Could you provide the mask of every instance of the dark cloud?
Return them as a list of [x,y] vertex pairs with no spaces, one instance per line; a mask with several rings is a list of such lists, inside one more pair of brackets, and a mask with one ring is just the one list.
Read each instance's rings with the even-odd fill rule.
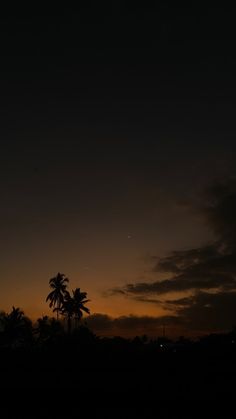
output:
[[[126,284],[121,288],[111,290],[115,294],[122,291],[126,296],[143,302],[160,304],[177,315],[183,324],[187,324],[194,329],[218,329],[232,327],[236,320],[235,312],[236,298],[236,183],[234,179],[226,183],[215,184],[208,189],[201,210],[209,226],[217,237],[213,243],[197,248],[180,251],[175,251],[164,257],[160,258],[156,257],[152,272],[169,275],[166,279],[150,282],[141,282]],[[180,298],[175,300],[167,299],[166,295],[172,292],[186,292],[191,292],[191,297]],[[164,300],[159,301],[160,294]]]
[[194,335],[211,332],[231,331],[236,324],[236,291],[231,292],[221,292],[215,293],[203,292],[199,292],[194,295],[174,300],[166,300],[164,303],[171,314],[159,317],[149,316],[138,316],[132,315],[113,318],[105,314],[96,313],[88,317],[86,321],[89,327],[96,333],[103,336],[115,336],[120,335],[129,337],[132,336],[146,334],[152,336],[157,336],[162,334],[163,325],[165,325],[169,335],[178,335],[187,333]]
[[[212,273],[202,271],[204,272],[186,272],[176,277],[172,277],[166,280],[149,283],[144,283],[128,284],[124,286],[123,291],[126,296],[133,296],[136,300],[138,295],[144,295],[148,294],[151,295],[155,294],[159,295],[166,294],[170,292],[179,291],[185,291],[199,289],[207,289],[207,290],[216,288],[227,289],[232,289],[236,288],[236,283],[234,277],[230,275],[222,273],[217,274],[213,272]],[[113,289],[113,294],[119,293],[119,290]],[[139,298],[140,302],[142,300]]]
[[236,179],[231,179],[227,182],[223,183],[218,183],[210,187],[207,191],[207,204],[205,205],[203,210],[206,217],[209,225],[225,246],[227,248],[231,250],[236,250],[236,219],[235,215],[236,211]]
[[209,247],[177,252],[175,252],[165,258],[161,258],[154,268],[155,272],[165,272],[171,275],[169,278],[152,282],[141,282],[125,285],[121,290],[116,288],[111,291],[115,294],[122,292],[123,294],[136,297],[146,295],[160,295],[175,291],[181,291],[219,288],[223,290],[236,289],[236,258],[234,254],[222,254],[221,249],[217,243],[217,245]]
[[189,328],[209,331],[216,331],[231,330],[236,324],[236,292],[221,292],[212,294],[204,292],[201,292],[196,295],[189,298],[181,299],[171,303],[178,306],[175,311],[181,319],[182,318],[185,323],[189,325]]
[[95,314],[90,315],[86,320],[87,325],[97,332],[104,332],[111,329],[112,318],[106,314],[99,313],[95,313]]
[[142,297],[143,296],[138,296],[134,298],[136,299],[134,300],[147,303],[155,304],[159,304],[158,305],[162,304],[162,301],[160,299],[152,298],[147,298],[146,296]]
[[223,290],[236,289],[236,201],[236,183],[232,181],[227,184],[223,184],[215,185],[208,190],[208,198],[207,203],[202,210],[209,224],[218,236],[215,242],[201,247],[180,251],[174,251],[166,257],[158,258],[152,270],[153,272],[168,273],[170,278],[153,282],[140,282],[132,284],[128,284],[121,288],[112,290],[115,293],[121,292],[131,296],[150,294],[165,294],[174,291],[201,290],[207,290],[218,288]]
[[154,272],[171,272],[176,274],[180,273],[185,269],[192,266],[209,260],[214,259],[219,255],[217,244],[213,244],[202,247],[191,249],[183,251],[174,251],[168,256],[161,258],[155,258],[159,261],[155,265],[153,269]]
[[188,306],[193,302],[193,298],[192,296],[190,297],[186,297],[175,299],[169,300],[165,300],[164,304],[166,304],[166,306],[170,306],[170,309],[172,306],[172,310],[174,306]]
[[163,325],[167,326],[167,331],[169,335],[179,335],[183,333],[189,333],[192,335],[211,332],[219,332],[232,329],[236,324],[236,292],[222,292],[216,293],[200,292],[195,295],[174,300],[168,300],[165,302],[166,306],[173,314],[158,317],[150,316],[138,316],[132,315],[113,318],[105,314],[96,313],[88,317],[86,321],[88,326],[96,333],[103,336],[115,336],[120,335],[130,337],[145,334],[152,336],[157,336],[162,334]]
[[87,325],[96,333],[99,335],[108,336],[115,336],[119,335],[126,336],[132,336],[146,334],[156,336],[162,332],[162,328],[165,323],[166,326],[177,327],[182,325],[182,319],[174,315],[168,316],[157,317],[147,316],[138,316],[132,315],[113,318],[105,314],[95,313],[87,318],[86,321]]

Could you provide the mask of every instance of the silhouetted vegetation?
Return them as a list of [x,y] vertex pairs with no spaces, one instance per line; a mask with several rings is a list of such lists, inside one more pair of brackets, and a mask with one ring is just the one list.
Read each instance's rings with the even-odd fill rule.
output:
[[69,280],[64,274],[58,273],[56,276],[50,279],[49,284],[53,291],[50,292],[45,301],[50,301],[49,306],[51,309],[53,306],[53,312],[57,312],[57,321],[60,314],[67,318],[67,328],[69,335],[71,332],[72,319],[74,319],[77,328],[82,317],[84,312],[88,314],[91,312],[85,305],[90,300],[86,299],[87,297],[87,292],[81,292],[79,287],[72,291],[72,296],[67,289],[67,285]]
[[52,290],[48,295],[46,299],[46,301],[50,301],[49,306],[49,307],[54,309],[52,310],[57,313],[57,318],[58,320],[59,312],[65,300],[65,296],[67,292],[66,287],[67,289],[68,278],[66,278],[64,274],[62,274],[58,273],[57,275],[49,280],[50,288],[51,286]]
[[[224,392],[229,399],[234,397],[234,385],[236,374],[236,329],[226,333],[208,335],[192,341],[182,336],[174,340],[164,335],[153,338],[143,335],[128,339],[120,336],[108,337],[97,336],[87,327],[83,317],[84,313],[89,315],[87,293],[77,288],[70,293],[68,289],[69,281],[64,274],[59,273],[49,281],[52,290],[46,299],[57,317],[42,316],[34,324],[19,307],[13,307],[9,313],[1,311],[0,316],[0,353],[4,361],[1,366],[2,388],[19,391],[18,386],[28,389],[32,398],[39,394],[38,389],[43,393],[43,404],[47,403],[55,416],[59,413],[67,417],[72,411],[77,412],[77,398],[80,403],[86,399],[103,409],[111,403],[118,404],[118,409],[125,408],[134,409],[136,417],[176,417],[176,403],[181,402],[183,406],[188,402],[199,405],[200,401],[217,405]],[[63,403],[54,405],[51,395],[55,389],[57,399],[59,394],[63,395]],[[142,406],[142,402],[148,411],[132,406]],[[188,417],[195,417],[193,412],[188,413]],[[70,404],[64,402],[66,398],[70,400]]]
[[68,289],[69,279],[63,274],[59,273],[49,280],[49,285],[52,290],[47,296],[46,301],[49,301],[49,306],[56,314],[56,318],[47,316],[41,316],[34,325],[19,307],[13,306],[11,311],[7,313],[3,311],[0,312],[0,347],[12,349],[25,348],[39,348],[52,346],[56,345],[65,347],[67,343],[70,347],[74,344],[86,345],[90,345],[102,348],[113,348],[115,351],[126,348],[139,351],[155,350],[158,353],[169,353],[183,351],[209,350],[215,352],[222,349],[226,350],[235,351],[236,345],[236,328],[227,333],[215,334],[206,335],[196,340],[192,341],[181,336],[176,340],[172,340],[165,336],[158,336],[154,339],[147,336],[148,335],[138,336],[132,339],[126,339],[122,337],[101,337],[97,336],[88,328],[83,320],[83,313],[89,315],[90,311],[86,304],[90,301],[87,297],[87,293],[77,288],[70,293]]
[[16,348],[28,345],[33,343],[33,332],[32,323],[30,319],[25,316],[23,311],[19,307],[15,308],[14,305],[10,313],[1,312],[0,317],[0,342],[1,346],[12,348]]

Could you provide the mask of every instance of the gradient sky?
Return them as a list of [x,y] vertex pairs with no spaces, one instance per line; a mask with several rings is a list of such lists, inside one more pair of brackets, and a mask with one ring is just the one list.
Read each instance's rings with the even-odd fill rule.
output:
[[[201,9],[199,5],[186,9],[166,7],[164,3],[154,7],[128,9],[115,2],[111,9],[101,10],[99,6],[68,8],[48,13],[44,10],[30,10],[27,16],[22,9],[3,12],[1,16],[1,80],[0,192],[1,196],[0,217],[0,307],[8,311],[13,304],[22,307],[33,318],[49,312],[45,300],[48,290],[48,280],[59,271],[70,277],[71,287],[79,287],[89,293],[91,313],[102,313],[108,317],[129,316],[154,319],[173,313],[161,304],[146,302],[142,294],[139,299],[110,290],[123,289],[127,284],[150,283],[169,276],[154,270],[156,257],[164,257],[172,252],[201,247],[216,240],[216,233],[207,220],[204,212],[199,209],[204,201],[204,190],[212,184],[226,182],[235,177],[236,130],[235,125],[235,73],[236,67],[232,13],[222,8]],[[168,300],[190,295],[188,290],[168,293]]]

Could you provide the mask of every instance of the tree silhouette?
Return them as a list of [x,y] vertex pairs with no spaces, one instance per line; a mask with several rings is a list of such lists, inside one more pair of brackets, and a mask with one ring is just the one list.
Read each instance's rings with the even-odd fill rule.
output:
[[74,314],[77,324],[78,324],[82,317],[83,316],[83,312],[90,314],[90,310],[85,306],[86,303],[90,301],[90,300],[87,299],[87,294],[86,292],[82,292],[81,293],[80,288],[76,288],[76,289],[71,292],[73,292],[74,306]]
[[65,295],[66,293],[67,283],[69,282],[68,278],[66,278],[64,274],[58,273],[57,275],[49,280],[50,288],[51,286],[52,290],[48,295],[45,302],[50,301],[49,306],[51,309],[53,306],[53,311],[56,311],[57,315],[57,321],[58,319],[59,312],[63,304]]
[[38,335],[38,340],[42,342],[48,338],[49,334],[49,318],[48,316],[44,316],[40,318],[38,318],[37,323],[37,327],[35,330],[35,331]]
[[65,294],[64,300],[60,312],[67,317],[68,331],[69,335],[71,331],[71,321],[73,317],[77,323],[78,324],[82,317],[84,312],[88,314],[90,313],[90,310],[84,305],[90,300],[86,299],[87,295],[86,291],[81,293],[80,288],[76,288],[76,289],[72,291],[72,297],[68,291]]
[[60,310],[61,313],[66,316],[67,320],[67,328],[69,335],[71,332],[71,320],[74,314],[74,300],[71,296],[69,292],[68,291],[65,293],[65,297],[62,306]]
[[2,314],[1,319],[2,330],[5,342],[13,346],[28,342],[32,341],[32,325],[31,320],[26,317],[23,312],[19,307],[15,308],[13,305],[12,310],[9,314]]
[[50,318],[47,316],[43,316],[37,320],[37,326],[35,330],[35,331],[37,335],[37,340],[40,344],[44,344],[45,342],[52,341],[59,336],[63,334],[63,328],[61,323],[54,318]]

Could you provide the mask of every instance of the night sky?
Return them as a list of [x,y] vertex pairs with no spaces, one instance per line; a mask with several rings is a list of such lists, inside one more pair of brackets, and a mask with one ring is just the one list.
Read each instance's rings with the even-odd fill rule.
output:
[[25,313],[34,319],[50,312],[45,300],[49,290],[48,281],[60,271],[69,277],[72,288],[79,287],[88,293],[92,313],[88,322],[99,334],[159,334],[164,324],[168,334],[197,335],[204,332],[230,330],[236,323],[236,179],[235,158],[236,154],[235,125],[236,92],[235,10],[214,7],[205,9],[198,5],[187,8],[174,8],[161,1],[155,6],[128,8],[116,1],[108,9],[101,9],[98,4],[50,11],[42,8],[1,10],[1,26],[0,107],[1,113],[0,148],[0,308],[9,311],[13,304],[24,309]]

